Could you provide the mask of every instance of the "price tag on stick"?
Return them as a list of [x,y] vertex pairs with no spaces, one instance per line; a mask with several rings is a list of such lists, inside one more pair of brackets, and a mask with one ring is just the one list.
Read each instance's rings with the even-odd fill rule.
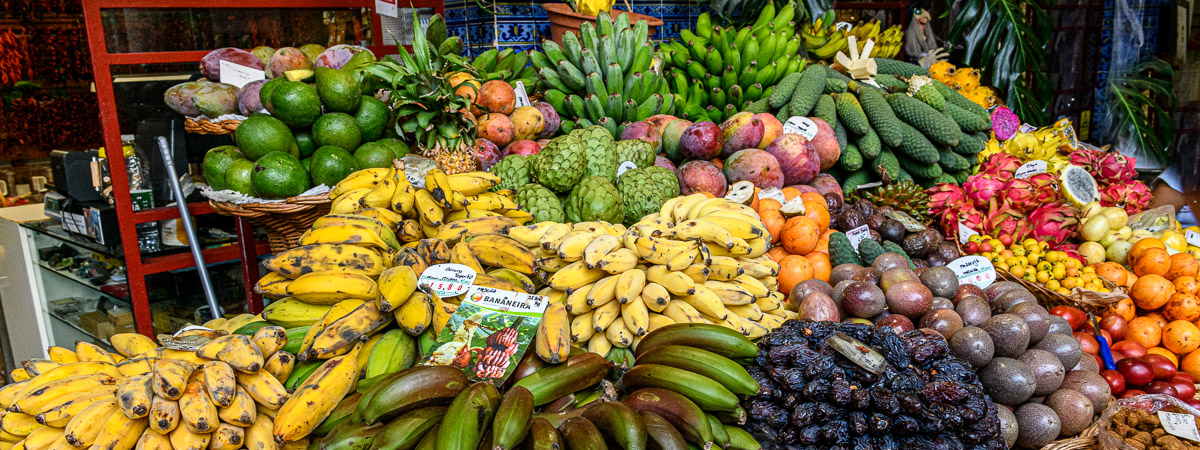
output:
[[477,275],[474,269],[462,264],[446,263],[428,267],[419,277],[418,284],[429,288],[440,298],[447,298],[462,294],[470,288]]
[[870,231],[867,225],[863,225],[845,233],[853,248],[857,251],[861,242],[867,239],[870,239]]
[[997,276],[997,272],[992,264],[987,258],[980,256],[966,256],[950,262],[947,267],[954,271],[958,277],[961,285],[967,283],[976,285],[981,288],[985,288],[995,282]]

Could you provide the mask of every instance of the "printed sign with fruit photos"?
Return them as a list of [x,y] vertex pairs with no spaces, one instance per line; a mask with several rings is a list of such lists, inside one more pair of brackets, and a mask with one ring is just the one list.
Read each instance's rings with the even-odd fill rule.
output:
[[479,286],[471,286],[463,297],[462,301],[436,339],[432,350],[423,365],[449,365],[461,369],[474,381],[490,381],[499,385],[513,372],[524,353],[530,346],[549,300],[546,296],[514,292]]

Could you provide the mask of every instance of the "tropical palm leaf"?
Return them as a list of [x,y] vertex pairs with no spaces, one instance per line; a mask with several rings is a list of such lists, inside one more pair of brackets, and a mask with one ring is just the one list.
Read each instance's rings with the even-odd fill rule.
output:
[[[1003,95],[1009,108],[1025,122],[1040,126],[1048,123],[1045,111],[1050,101],[1052,89],[1046,66],[1047,46],[1051,29],[1051,20],[1045,9],[1037,3],[1023,0],[963,0],[950,32],[950,44],[963,46],[962,64],[977,68],[990,75],[990,83]],[[947,8],[951,6],[952,0],[947,0]],[[1032,20],[1027,20],[1027,13],[1032,15]]]
[[[1140,150],[1161,160],[1167,160],[1170,156],[1168,150],[1174,135],[1175,123],[1169,111],[1162,106],[1165,102],[1172,110],[1177,104],[1177,99],[1172,90],[1173,70],[1168,62],[1161,60],[1155,60],[1136,65],[1123,75],[1110,80],[1106,90],[1109,99],[1105,122],[1109,125],[1105,127],[1107,140],[1114,142],[1132,139]],[[1156,73],[1160,78],[1151,78],[1147,73]]]

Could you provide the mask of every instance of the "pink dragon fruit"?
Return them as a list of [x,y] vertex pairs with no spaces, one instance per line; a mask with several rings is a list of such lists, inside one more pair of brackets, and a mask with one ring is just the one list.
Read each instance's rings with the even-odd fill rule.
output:
[[1004,185],[1002,192],[1005,199],[1014,207],[1023,212],[1027,212],[1035,208],[1040,204],[1038,201],[1038,191],[1032,182],[1027,179],[1014,178],[1007,181]]
[[929,197],[929,208],[932,215],[940,215],[949,210],[957,208],[966,203],[966,194],[960,186],[952,183],[941,183],[930,188],[925,192]]
[[1138,175],[1135,168],[1136,158],[1127,157],[1117,152],[1108,152],[1099,158],[1094,164],[1092,173],[1095,174],[1097,179],[1105,184],[1118,183],[1125,183],[1130,181]]
[[1007,200],[999,201],[992,199],[989,203],[989,209],[985,218],[984,228],[989,235],[998,238],[1005,235],[1012,237],[1014,241],[1018,240],[1021,236],[1017,233],[1020,229],[1021,221],[1026,218],[1009,204]]
[[1016,170],[1022,165],[1022,161],[1017,157],[1004,153],[996,153],[989,156],[986,160],[981,163],[978,173],[985,173],[999,178],[1003,181],[1013,177]]
[[970,176],[963,186],[965,192],[968,199],[976,206],[987,205],[990,199],[996,196],[1004,186],[1004,182],[995,176],[985,173],[978,173]]
[[1032,184],[1037,192],[1037,203],[1042,204],[1056,203],[1059,201],[1058,182],[1057,178],[1053,175],[1048,173],[1034,174],[1028,179]]
[[1017,115],[1013,113],[1007,107],[1001,106],[992,112],[991,117],[993,125],[992,129],[997,139],[1005,141],[1013,137],[1019,131],[1020,121]]
[[1057,203],[1043,205],[1032,212],[1028,218],[1033,228],[1031,237],[1055,246],[1061,243],[1073,234],[1078,226],[1077,211],[1065,204]]
[[966,227],[979,232],[983,232],[984,214],[972,206],[963,203],[958,207],[945,210],[939,217],[943,233],[949,237],[957,237],[958,233],[958,223],[961,221]]
[[1147,185],[1139,181],[1131,181],[1133,182],[1112,184],[1101,190],[1101,204],[1104,206],[1114,206],[1121,207],[1125,210],[1127,214],[1132,215],[1142,211],[1149,204],[1152,199],[1151,191]]

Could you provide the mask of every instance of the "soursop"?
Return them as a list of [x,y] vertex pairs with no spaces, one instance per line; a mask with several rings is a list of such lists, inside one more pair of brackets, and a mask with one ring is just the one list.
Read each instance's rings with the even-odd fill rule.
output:
[[515,189],[531,182],[532,181],[531,170],[533,164],[530,157],[519,155],[510,155],[495,164],[489,171],[498,176],[501,180],[494,188],[494,190],[502,190]]
[[564,211],[559,199],[552,191],[541,185],[534,183],[529,183],[515,189],[514,200],[523,210],[529,212],[533,217],[533,222],[551,221],[556,222],[564,222]]
[[[654,166],[642,169],[631,169],[622,174],[618,183],[617,188],[624,204],[625,212],[624,223],[631,225],[649,214],[657,213],[661,207],[666,201],[679,195],[678,179],[668,169]],[[664,179],[662,172],[669,176],[670,182]],[[673,190],[669,183],[673,183]]]
[[565,192],[577,185],[583,177],[585,165],[585,156],[579,139],[569,135],[559,137],[552,140],[539,152],[533,166],[533,172],[537,182],[556,192]]
[[602,126],[596,125],[580,130],[579,137],[583,145],[585,164],[583,177],[602,176],[606,178],[612,183],[617,183],[617,168],[619,163],[615,151],[615,144],[611,134]]
[[618,166],[625,161],[631,161],[639,168],[645,168],[654,165],[656,157],[652,144],[641,140],[623,140],[616,142],[616,156]]
[[567,222],[605,221],[612,223],[620,223],[625,221],[625,210],[621,195],[616,186],[603,177],[599,176],[593,176],[582,179],[571,191],[564,202],[564,210]]

